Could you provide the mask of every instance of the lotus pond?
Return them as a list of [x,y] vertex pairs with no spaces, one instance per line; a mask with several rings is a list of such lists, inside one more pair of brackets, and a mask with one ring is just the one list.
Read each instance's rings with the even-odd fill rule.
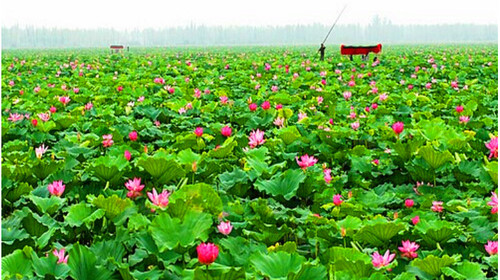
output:
[[497,279],[498,87],[498,45],[435,46],[386,46],[378,61],[342,58],[337,49],[327,48],[327,60],[320,61],[315,47],[142,49],[112,55],[106,50],[3,51],[2,58],[2,279],[228,279],[405,279]]

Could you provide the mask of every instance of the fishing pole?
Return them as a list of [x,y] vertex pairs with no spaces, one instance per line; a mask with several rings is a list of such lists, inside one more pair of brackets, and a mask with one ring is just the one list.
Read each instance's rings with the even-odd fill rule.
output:
[[325,43],[329,36],[331,32],[335,26],[345,9],[346,9],[347,5],[348,4],[346,4],[339,14],[334,23],[330,29],[323,42],[321,43],[323,44]]

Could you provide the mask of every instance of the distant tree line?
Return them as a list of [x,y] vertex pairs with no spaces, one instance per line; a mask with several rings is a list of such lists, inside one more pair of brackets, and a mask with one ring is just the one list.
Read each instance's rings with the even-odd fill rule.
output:
[[[108,28],[88,29],[70,29],[23,27],[15,26],[2,28],[2,49],[32,48],[68,48],[107,47],[112,44],[120,44],[133,47],[175,46],[220,46],[243,45],[319,45],[323,40],[330,27],[322,24],[259,27],[245,26],[208,26],[191,24],[190,26],[122,31]],[[336,26],[326,44],[374,44],[379,43],[402,44],[427,43],[498,43],[498,28],[496,24],[487,25],[465,24],[417,25],[397,25],[376,16],[369,25],[364,26],[353,24]]]

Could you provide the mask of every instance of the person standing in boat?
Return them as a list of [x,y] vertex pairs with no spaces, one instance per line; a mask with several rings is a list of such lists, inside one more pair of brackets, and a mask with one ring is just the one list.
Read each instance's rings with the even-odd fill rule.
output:
[[325,50],[326,48],[322,42],[321,45],[318,51],[320,52],[320,60],[323,61],[324,59]]

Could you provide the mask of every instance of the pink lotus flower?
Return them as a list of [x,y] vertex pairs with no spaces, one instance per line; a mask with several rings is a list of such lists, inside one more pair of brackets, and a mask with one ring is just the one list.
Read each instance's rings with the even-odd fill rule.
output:
[[486,143],[485,145],[490,151],[489,157],[487,158],[491,159],[492,157],[497,158],[498,158],[498,137],[496,136],[492,138],[491,138],[490,142]]
[[272,92],[277,92],[278,91],[278,87],[275,85],[274,84],[271,88]]
[[102,136],[104,140],[102,141],[103,147],[111,147],[114,143],[114,141],[112,139],[112,134],[107,134],[109,135],[104,135]]
[[324,100],[325,99],[321,96],[319,96],[318,95],[317,100],[318,105],[322,104],[322,103]]
[[129,133],[129,139],[132,141],[136,141],[138,137],[138,135],[136,131],[133,131]]
[[38,116],[43,122],[47,122],[50,118],[50,115],[47,113],[42,113],[38,114]]
[[56,107],[52,106],[51,105],[50,111],[52,114],[56,113],[57,109]]
[[201,127],[197,127],[194,132],[197,137],[201,137],[203,134],[203,128]]
[[58,251],[57,249],[54,249],[52,253],[54,253],[52,254],[58,258],[57,263],[58,264],[64,263],[67,264],[68,259],[69,255],[66,255],[65,257],[65,248],[63,248]]
[[300,161],[298,157],[296,157],[296,161],[299,166],[304,170],[305,170],[309,167],[314,165],[318,161],[314,156],[310,156],[306,154],[300,157]]
[[413,224],[414,225],[418,224],[420,220],[419,216],[415,216],[415,217],[411,219],[411,220]]
[[87,111],[92,109],[93,108],[93,104],[90,102],[85,105],[85,110],[87,110]]
[[491,212],[492,214],[496,214],[498,211],[498,198],[496,193],[494,192],[492,192],[492,194],[491,201],[487,203],[487,205],[492,206]]
[[79,91],[79,88],[73,88],[73,92],[75,93],[79,93],[80,89]]
[[125,157],[127,161],[130,161],[131,157],[131,153],[127,150],[125,150],[124,153],[124,157]]
[[333,196],[333,201],[334,205],[338,206],[342,204],[343,202],[344,201],[340,199],[343,197],[339,194],[337,194]]
[[374,159],[373,161],[372,159],[372,164],[377,165],[375,166],[379,165],[380,161],[379,163],[379,159]]
[[250,134],[249,139],[249,145],[251,148],[255,148],[256,146],[261,145],[265,143],[264,135],[264,131],[260,131],[258,128],[256,131],[252,131]]
[[498,242],[496,241],[490,241],[488,240],[487,244],[484,246],[486,251],[487,251],[490,256],[498,254]]
[[377,103],[373,103],[371,106],[372,109],[374,110],[378,108],[378,104]]
[[326,83],[327,83],[325,79],[322,79],[321,82],[322,85],[326,85]]
[[463,112],[464,111],[464,107],[461,105],[460,105],[455,108],[457,113],[459,113],[459,114]]
[[405,202],[405,207],[410,208],[414,206],[414,201],[411,199],[406,199]]
[[468,122],[469,122],[470,118],[469,116],[463,116],[463,115],[459,117],[459,123],[464,124]]
[[217,227],[220,233],[221,233],[227,236],[228,235],[230,234],[233,228],[233,227],[229,221],[227,222],[221,222]]
[[343,96],[346,101],[350,99],[352,95],[353,94],[349,91],[347,91],[343,93]]
[[[349,116],[349,118],[354,119],[356,118],[356,113],[355,112],[351,112]],[[359,126],[358,127],[359,129]]]
[[308,116],[307,115],[307,114],[303,112],[299,112],[298,117],[298,121],[300,121]]
[[222,127],[221,132],[222,135],[226,137],[227,137],[231,136],[232,132],[232,131],[231,127],[230,127],[226,125],[227,126]]
[[297,79],[299,76],[299,74],[298,73],[294,73],[293,75],[293,79]]
[[256,103],[253,103],[249,104],[249,107],[250,111],[255,111],[257,109],[258,105]]
[[65,190],[65,185],[64,185],[62,180],[58,181],[54,181],[50,184],[47,187],[50,194],[60,197],[63,193]]
[[379,100],[381,101],[385,101],[388,97],[389,96],[385,93],[384,93],[380,95],[379,96]]
[[125,184],[126,188],[128,189],[127,196],[128,197],[132,199],[133,199],[142,195],[141,190],[146,186],[142,185],[141,184],[141,178],[135,178],[132,180],[128,180]]
[[8,84],[10,85],[8,86],[14,86],[15,84],[16,83],[12,80],[10,80]]
[[271,105],[270,107],[270,103],[269,101],[265,101],[261,104],[261,108],[265,110],[266,110],[270,109]]
[[355,81],[352,80],[348,82],[348,86],[350,87],[354,87],[355,85]]
[[435,212],[442,212],[444,208],[442,207],[443,203],[442,201],[433,201],[432,204],[431,210]]
[[12,114],[13,113],[9,113],[9,117],[8,120],[12,122],[16,122],[20,121],[24,119],[24,116],[20,114],[16,113]]
[[275,109],[279,110],[283,108],[283,105],[281,104],[276,104]]
[[194,91],[194,95],[196,98],[200,98],[201,96],[201,90],[200,90],[197,88],[195,88]]
[[40,86],[36,86],[34,89],[34,92],[37,93],[41,90],[41,87]]
[[452,80],[451,85],[454,89],[458,89],[458,82],[457,81],[453,81]]
[[165,208],[169,203],[169,199],[168,199],[171,194],[171,193],[166,190],[163,190],[162,193],[158,194],[154,187],[152,191],[153,192],[147,192],[148,197],[154,205],[158,206],[161,208]]
[[432,85],[431,83],[426,83],[425,88],[427,89],[431,89]]
[[372,256],[372,264],[373,264],[375,268],[379,268],[383,267],[388,266],[395,256],[395,254],[390,254],[390,252],[388,249],[383,256],[379,254],[379,252],[378,251],[373,253]]
[[137,100],[137,102],[143,102],[145,100],[145,96],[140,96]]
[[44,144],[41,145],[41,146],[35,149],[36,157],[39,159],[41,159],[44,153],[47,152],[48,148],[47,146],[46,148]]
[[217,258],[219,253],[219,250],[217,246],[212,243],[202,243],[196,247],[199,262],[204,265],[209,265],[213,263]]
[[281,128],[282,127],[283,127],[284,122],[284,118],[278,117],[274,120],[273,124]]
[[418,256],[416,252],[418,250],[419,246],[420,245],[415,242],[411,242],[409,240],[405,241],[402,241],[402,247],[398,247],[399,251],[402,253],[402,257],[408,258],[409,259],[413,259],[417,257]]
[[223,104],[227,104],[228,101],[228,97],[226,96],[221,96],[220,98],[220,102]]
[[404,123],[402,122],[397,122],[392,125],[393,132],[394,131],[399,137],[399,134],[403,132],[404,127]]
[[329,184],[330,183],[332,179],[331,174],[331,169],[327,168],[326,167],[323,171],[324,175],[324,179],[327,184]]
[[159,77],[158,77],[154,79],[154,83],[160,84],[164,84],[165,82],[165,80],[163,78]]
[[123,91],[123,86],[118,86],[117,89],[118,93],[119,92]]
[[360,126],[360,125],[359,121],[355,121],[357,122],[351,123],[351,128],[354,130],[358,130]]
[[181,107],[178,111],[179,114],[183,114],[186,113],[186,109],[183,107]]
[[163,88],[166,90],[171,94],[173,94],[175,92],[175,88],[174,88],[169,85],[168,85]]
[[70,98],[66,96],[61,96],[60,98],[59,96],[59,101],[64,105],[68,105],[66,104],[70,102]]
[[36,127],[38,123],[38,120],[36,119],[32,119],[31,121],[33,126]]

